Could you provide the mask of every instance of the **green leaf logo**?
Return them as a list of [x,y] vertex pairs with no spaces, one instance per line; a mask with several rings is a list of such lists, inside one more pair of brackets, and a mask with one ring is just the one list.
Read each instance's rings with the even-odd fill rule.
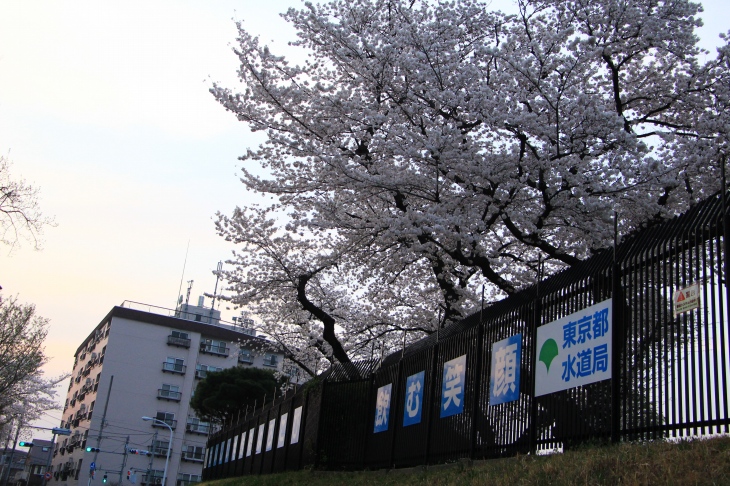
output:
[[539,361],[544,362],[547,368],[548,373],[551,364],[555,357],[557,357],[559,353],[558,345],[554,339],[550,338],[545,341],[542,346],[540,352],[539,357]]

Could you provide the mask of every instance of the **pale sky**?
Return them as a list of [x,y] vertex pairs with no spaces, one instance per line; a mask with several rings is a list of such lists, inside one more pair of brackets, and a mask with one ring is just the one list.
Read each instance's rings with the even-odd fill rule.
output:
[[[215,211],[228,212],[253,201],[238,180],[239,156],[261,140],[222,108],[207,91],[215,80],[235,89],[238,61],[231,51],[236,36],[235,17],[277,52],[295,37],[278,13],[303,4],[299,0],[129,1],[120,2],[3,0],[0,4],[0,153],[12,160],[11,174],[41,187],[41,209],[56,220],[58,226],[45,229],[43,249],[35,252],[29,242],[12,251],[0,246],[0,282],[5,296],[17,295],[20,301],[36,304],[38,314],[51,320],[50,332],[46,342],[49,376],[71,371],[75,349],[111,309],[126,300],[171,308],[176,303],[187,246],[190,241],[184,280],[194,280],[191,302],[204,292],[214,292],[216,262],[229,258],[232,248],[214,233]],[[714,52],[719,32],[730,30],[729,0],[704,2],[702,46]],[[45,427],[58,426],[62,415],[58,409],[36,424]],[[494,9],[512,10],[511,0],[493,1]],[[60,403],[65,399],[66,381],[58,395]],[[225,320],[234,314],[221,306]],[[48,438],[48,434],[34,433],[35,437]]]

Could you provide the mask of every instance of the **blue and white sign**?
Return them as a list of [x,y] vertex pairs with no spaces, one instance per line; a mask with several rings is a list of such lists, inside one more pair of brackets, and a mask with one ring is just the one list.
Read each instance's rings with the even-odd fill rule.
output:
[[440,417],[443,418],[462,413],[464,406],[466,363],[466,354],[444,363],[440,413]]
[[277,448],[281,448],[285,446],[286,428],[287,427],[288,413],[281,414],[280,421],[279,430],[277,444]]
[[374,434],[388,430],[390,406],[391,398],[392,384],[388,384],[378,388],[377,394],[376,409],[375,415]]
[[299,439],[300,430],[302,413],[302,406],[298,406],[294,411],[292,423],[292,429],[291,433],[290,444],[294,444],[298,443]]
[[267,452],[272,450],[273,446],[274,434],[275,429],[276,419],[271,419],[268,425],[266,445],[266,449],[265,449]]
[[585,309],[537,328],[537,355],[535,387],[535,397],[593,383],[611,378],[612,300],[608,299]]
[[403,427],[421,423],[423,399],[423,392],[425,384],[425,370],[407,377],[406,388],[406,394],[404,408]]
[[517,334],[501,341],[494,343],[492,349],[490,388],[490,395],[489,404],[492,406],[517,400],[519,396],[522,334]]

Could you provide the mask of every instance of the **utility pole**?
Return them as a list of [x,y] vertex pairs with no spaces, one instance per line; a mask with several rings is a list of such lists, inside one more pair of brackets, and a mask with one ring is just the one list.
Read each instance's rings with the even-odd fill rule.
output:
[[8,450],[12,435],[12,430],[13,420],[11,419],[9,423],[9,428],[7,432],[5,443],[5,447],[3,452],[2,461],[2,469],[0,469],[0,482],[4,478],[6,470],[8,466],[6,461]]
[[[102,416],[96,443],[97,443],[96,451],[94,453],[94,457],[92,462],[96,467],[96,463],[101,443],[103,430],[105,426],[106,420],[106,416],[111,392],[113,383],[114,375],[110,375],[110,381],[104,408]],[[87,486],[90,486],[92,477],[93,469],[91,469],[89,475]]]
[[[151,484],[151,475],[152,467],[154,456],[154,452],[149,456],[149,460],[147,472],[146,477],[147,475],[147,481],[146,481],[148,485]],[[152,447],[150,447],[150,450],[154,451],[154,445],[156,444],[158,433],[156,430],[153,437]]]
[[6,472],[4,477],[3,486],[7,486],[9,479],[10,471],[12,467],[12,462],[14,455],[19,436],[23,423],[23,415],[18,422],[15,437],[13,443],[13,448],[11,451]]
[[126,464],[128,452],[128,447],[130,439],[130,436],[127,436],[124,447],[124,452],[122,465],[120,471],[120,477],[119,484],[121,485],[123,482],[124,472]]

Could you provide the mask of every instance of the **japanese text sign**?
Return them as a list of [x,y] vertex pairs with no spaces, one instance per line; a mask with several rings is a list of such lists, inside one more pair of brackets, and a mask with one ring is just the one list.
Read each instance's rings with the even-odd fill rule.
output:
[[537,328],[537,355],[535,387],[535,396],[540,396],[612,378],[611,377],[612,299],[600,303]]
[[423,391],[425,384],[425,372],[422,371],[408,377],[406,383],[403,423],[403,427],[420,423],[421,419],[423,400]]
[[390,408],[391,398],[392,384],[388,384],[378,388],[377,392],[376,411],[375,415],[374,434],[388,430]]
[[520,392],[520,374],[521,354],[522,334],[517,334],[501,341],[494,343],[492,349],[490,386],[490,396],[489,403],[491,406],[518,400]]
[[440,413],[440,417],[443,418],[462,413],[464,406],[466,366],[466,355],[463,355],[444,363]]

